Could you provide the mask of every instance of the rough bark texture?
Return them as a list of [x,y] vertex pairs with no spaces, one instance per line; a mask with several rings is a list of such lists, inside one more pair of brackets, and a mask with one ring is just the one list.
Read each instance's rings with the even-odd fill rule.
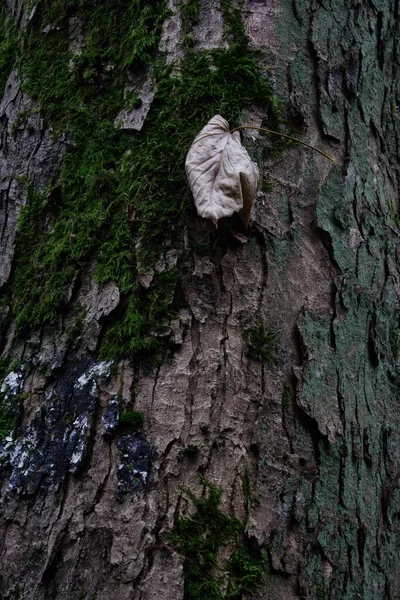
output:
[[[161,365],[137,357],[112,364],[98,359],[96,350],[107,320],[121,301],[116,283],[96,284],[92,265],[85,268],[77,284],[71,280],[71,301],[86,308],[79,348],[72,351],[65,332],[54,336],[49,328],[31,334],[29,339],[13,338],[13,326],[3,305],[3,354],[9,361],[2,384],[3,404],[15,396],[23,399],[18,427],[1,444],[1,598],[178,600],[184,597],[183,559],[170,540],[178,515],[194,511],[185,489],[200,497],[205,489],[200,475],[222,490],[221,511],[246,522],[246,544],[267,554],[266,574],[251,598],[260,600],[400,598],[399,538],[400,413],[398,409],[400,373],[399,305],[400,275],[397,264],[400,221],[398,214],[399,91],[398,0],[248,0],[240,7],[247,32],[268,68],[278,96],[286,100],[289,122],[307,139],[335,157],[334,166],[312,151],[295,146],[258,166],[275,184],[271,192],[258,192],[253,223],[245,242],[234,239],[207,254],[193,253],[183,280],[183,307],[169,325],[175,349]],[[63,160],[64,145],[34,111],[22,125],[17,118],[22,109],[35,109],[35,101],[22,91],[18,69],[12,70],[0,109],[1,145],[0,182],[1,284],[6,286],[12,271],[18,216],[26,199],[21,176],[30,177],[44,186]],[[204,1],[193,33],[195,50],[225,47],[219,1]],[[181,54],[179,3],[169,3],[174,13],[165,22],[159,48],[175,60]],[[134,397],[135,410],[145,415],[142,432],[131,432],[118,428],[119,411]],[[185,234],[200,245],[214,226],[193,216]],[[134,122],[139,129],[153,100],[154,90],[148,77],[143,84],[147,91],[140,118],[124,112],[124,127]],[[169,248],[158,263],[158,270],[169,272],[182,250]],[[260,123],[263,115],[255,105],[247,107],[242,122]],[[252,334],[256,329],[272,352],[270,361],[255,344]],[[9,1],[9,14],[22,15],[24,8]],[[243,138],[251,149],[258,135],[247,132]],[[197,446],[192,455],[185,448]]]

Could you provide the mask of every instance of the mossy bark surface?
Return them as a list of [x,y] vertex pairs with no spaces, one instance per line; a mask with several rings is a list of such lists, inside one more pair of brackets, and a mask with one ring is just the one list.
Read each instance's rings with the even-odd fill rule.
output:
[[[244,0],[99,2],[89,0],[10,2],[0,12],[4,35],[0,43],[0,84],[5,91],[0,108],[0,282],[2,293],[0,308],[0,527],[2,532],[0,597],[38,599],[199,600],[203,597],[259,600],[396,599],[399,595],[400,414],[398,410],[400,374],[399,169],[399,6],[397,0]],[[263,178],[248,231],[235,218],[220,221],[218,228],[196,215],[184,173],[184,157],[195,134],[218,112],[234,127],[243,124],[261,125],[300,137],[334,157],[334,165],[312,150],[244,129],[243,141]]]

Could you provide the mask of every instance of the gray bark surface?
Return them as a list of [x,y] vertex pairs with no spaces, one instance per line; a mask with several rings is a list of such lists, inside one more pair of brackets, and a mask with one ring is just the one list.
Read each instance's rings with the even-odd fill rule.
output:
[[[71,281],[71,299],[86,309],[79,351],[70,354],[66,333],[56,337],[47,328],[22,341],[14,338],[12,323],[2,330],[2,354],[11,360],[1,392],[24,395],[22,421],[18,433],[3,440],[0,447],[1,598],[16,599],[180,600],[184,598],[184,562],[170,539],[178,515],[194,512],[185,488],[200,497],[205,492],[202,476],[222,490],[221,511],[246,523],[246,537],[252,547],[267,553],[268,569],[252,600],[339,599],[400,599],[399,534],[400,415],[399,408],[400,356],[399,320],[400,276],[397,259],[400,232],[399,203],[399,6],[397,0],[246,0],[241,9],[248,36],[268,67],[277,95],[286,101],[289,118],[301,137],[335,157],[335,165],[303,146],[288,147],[275,159],[263,160],[259,170],[274,183],[273,190],[257,192],[252,225],[246,239],[206,255],[194,254],[183,281],[183,307],[169,325],[174,337],[174,353],[161,365],[138,359],[111,364],[95,355],[106,320],[120,304],[120,291],[115,283],[97,284],[92,264],[84,272],[78,287]],[[35,110],[35,102],[22,91],[18,70],[11,72],[0,108],[0,285],[6,286],[12,272],[19,214],[26,199],[21,177],[30,177],[43,186],[62,163],[65,142],[54,137],[38,112],[31,112],[26,124],[12,128],[21,110]],[[194,30],[195,49],[225,47],[219,1],[203,1],[199,21]],[[277,334],[273,362],[249,359],[250,329],[261,323]],[[131,401],[144,416],[143,433],[117,434],[118,403]],[[173,58],[180,55],[179,5],[170,3],[175,13],[165,22],[160,48]],[[199,245],[215,226],[194,216],[187,232]],[[124,127],[141,127],[153,100],[152,83],[144,80],[148,101],[140,119],[124,112]],[[182,250],[171,248],[160,258],[158,269],[168,271]],[[264,116],[256,106],[248,106],[242,122],[259,124]],[[251,148],[258,133],[245,131],[243,141]],[[194,458],[184,453],[190,444],[200,449]],[[4,323],[9,309],[1,307]],[[251,495],[242,483],[247,477]]]

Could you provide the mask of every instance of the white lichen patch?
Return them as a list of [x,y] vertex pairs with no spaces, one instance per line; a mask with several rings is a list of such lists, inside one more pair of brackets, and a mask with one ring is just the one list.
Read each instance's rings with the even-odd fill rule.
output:
[[[94,365],[86,372],[81,375],[78,379],[74,386],[75,390],[81,389],[85,386],[92,380],[95,387],[95,379],[100,377],[107,378],[110,374],[110,368],[114,361],[102,361]],[[92,386],[91,392],[92,394],[95,388]]]
[[82,462],[86,446],[86,439],[88,428],[89,423],[87,414],[83,414],[77,417],[73,423],[73,430],[70,435],[70,442],[74,443],[76,440],[76,445],[72,454],[70,461],[70,471],[74,471],[77,466]]
[[0,391],[1,393],[5,394],[4,397],[6,400],[13,396],[17,395],[21,392],[23,384],[23,374],[22,369],[20,370],[12,371],[5,377],[1,386]]
[[18,441],[9,441],[1,447],[1,458],[7,458],[12,471],[10,477],[8,486],[10,491],[20,491],[22,488],[22,481],[25,480],[35,473],[37,466],[36,461],[32,459],[34,453],[37,446],[37,438],[35,430],[30,430],[25,438]]
[[104,434],[107,435],[111,434],[115,432],[118,426],[119,422],[119,404],[117,398],[112,398],[109,402],[107,411],[105,413],[102,417],[102,419]]
[[137,470],[136,473],[136,475],[140,477],[143,483],[146,483],[149,473],[146,471]]

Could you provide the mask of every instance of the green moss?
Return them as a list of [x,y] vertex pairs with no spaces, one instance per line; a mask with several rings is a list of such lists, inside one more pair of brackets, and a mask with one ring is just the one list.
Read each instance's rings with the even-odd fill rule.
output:
[[[195,509],[195,513],[190,517],[182,517],[177,519],[171,538],[178,551],[184,558],[185,596],[186,600],[203,600],[207,598],[217,599],[228,598],[238,600],[255,591],[266,571],[266,559],[260,552],[247,547],[243,523],[239,520],[231,517],[220,511],[221,490],[206,481],[206,495],[200,499],[186,489]],[[224,567],[219,563],[220,551],[231,549],[230,557]]]
[[261,552],[251,551],[248,548],[244,547],[237,547],[232,554],[228,562],[227,566],[230,573],[230,580],[227,591],[224,597],[233,600],[239,600],[251,596],[259,586],[266,573],[267,567],[266,557]]
[[0,8],[0,28],[2,32],[0,42],[0,97],[4,96],[3,95],[7,79],[14,65],[17,53],[18,41],[18,28],[11,18],[7,18],[6,2],[4,2]]
[[25,393],[16,394],[6,398],[8,392],[0,393],[0,442],[4,440],[9,435],[10,435],[18,423],[21,412],[21,407],[26,397]]
[[101,357],[107,360],[111,359],[120,358],[140,352],[145,353],[162,354],[165,346],[164,336],[168,335],[169,329],[166,324],[169,318],[175,317],[176,311],[175,297],[178,284],[178,271],[174,270],[168,273],[159,273],[155,275],[151,287],[147,293],[143,292],[138,285],[133,285],[125,299],[126,306],[122,310],[122,316],[106,332],[101,350]]
[[143,427],[144,421],[144,417],[143,413],[136,411],[131,408],[125,408],[120,415],[119,424],[120,429],[126,432],[132,433],[141,430]]
[[251,485],[250,480],[250,473],[247,465],[246,465],[242,475],[242,485],[244,497],[244,507],[247,515],[249,513],[252,497]]
[[[154,46],[166,13],[165,2],[157,2],[150,5],[134,1],[127,6],[122,2],[110,4],[104,1],[95,4],[88,2],[52,3],[42,2],[28,31],[26,55],[21,63],[25,90],[38,100],[41,110],[57,134],[67,129],[71,130],[69,146],[62,166],[60,183],[55,190],[37,190],[31,182],[27,191],[28,202],[21,217],[13,289],[13,301],[18,327],[33,328],[55,320],[67,305],[70,286],[84,265],[98,252],[101,258],[110,250],[109,234],[115,234],[112,249],[119,254],[112,262],[113,271],[109,268],[110,260],[103,261],[99,268],[99,280],[117,279],[122,292],[132,289],[133,275],[132,235],[129,229],[124,208],[126,204],[118,194],[119,176],[117,165],[130,142],[114,127],[114,118],[123,104],[123,91],[127,65],[150,61],[151,40]],[[80,21],[85,35],[86,43],[81,55],[70,57],[68,21],[73,16]],[[151,33],[140,44],[137,37],[145,24],[152,24]],[[130,247],[129,256],[124,254],[126,240]],[[51,31],[45,36],[42,32],[47,25]],[[29,280],[36,285],[26,285]]]
[[200,452],[200,448],[196,445],[192,444],[188,444],[184,449],[183,452],[184,456],[188,456],[187,457],[192,459],[197,458]]
[[[20,62],[25,91],[36,99],[55,136],[68,132],[62,166],[47,189],[38,189],[32,181],[27,186],[27,202],[20,219],[13,274],[8,297],[21,336],[48,323],[56,323],[70,308],[71,294],[88,262],[96,260],[97,282],[115,281],[121,293],[121,305],[113,314],[102,342],[101,355],[113,359],[141,352],[164,353],[168,334],[167,321],[176,314],[180,301],[181,261],[170,273],[157,273],[146,291],[137,283],[138,271],[151,270],[165,247],[182,247],[185,224],[193,217],[192,204],[185,177],[184,163],[186,152],[196,134],[215,113],[223,114],[233,127],[240,124],[243,107],[256,104],[266,110],[269,127],[278,129],[281,109],[249,43],[238,8],[225,1],[222,5],[229,48],[195,53],[187,47],[187,56],[178,64],[167,65],[163,58],[155,55],[163,22],[168,14],[167,1],[119,0],[111,4],[105,0],[71,0],[67,2],[42,0],[26,32]],[[142,131],[133,135],[118,129],[114,121],[122,107],[137,107],[136,91],[123,97],[128,71],[142,70],[150,64],[156,83],[156,95]],[[78,23],[85,41],[80,54],[73,55],[70,50],[72,21]],[[188,28],[198,19],[200,3],[191,0],[180,7]]]
[[72,317],[71,322],[65,333],[66,341],[67,345],[72,349],[77,349],[79,346],[84,328],[85,321],[86,309],[81,305],[76,302],[73,308],[73,313]]
[[327,589],[327,586],[325,582],[319,581],[321,582],[316,583],[315,586],[315,590],[316,598],[319,600],[328,600],[329,598],[329,593]]
[[290,409],[291,403],[292,391],[291,386],[287,383],[286,382],[283,386],[282,399],[282,407],[286,410]]
[[31,111],[24,109],[19,112],[16,119],[15,120],[12,124],[11,132],[13,136],[14,135],[15,135],[18,129],[23,128],[26,124],[29,117],[31,113]]
[[0,380],[2,383],[7,374],[14,370],[12,366],[18,367],[18,365],[11,365],[10,360],[8,356],[1,356],[0,359]]
[[[168,12],[165,0],[156,0],[150,3],[143,0],[133,0],[129,3],[119,0],[110,3],[106,0],[70,0],[66,3],[62,0],[41,0],[27,30],[25,54],[21,63],[25,91],[38,100],[42,113],[60,133],[69,126],[77,133],[76,125],[90,119],[84,128],[87,132],[94,123],[99,124],[102,119],[113,117],[122,104],[123,92],[127,69],[148,64],[158,43],[162,25]],[[75,36],[74,29],[84,36],[85,41],[79,53],[73,55],[70,50],[71,37]],[[71,19],[75,19],[75,24],[71,25]]]
[[277,181],[275,180],[268,180],[263,177],[261,184],[262,185],[262,189],[265,193],[269,193],[273,192],[277,185]]
[[248,37],[244,25],[241,13],[241,9],[244,3],[244,0],[239,0],[236,6],[231,0],[221,0],[220,5],[223,16],[225,28],[225,32],[229,39],[229,41],[238,47],[242,47],[246,51],[248,48]]
[[313,503],[308,506],[307,513],[307,525],[308,529],[313,530],[317,526],[319,519],[319,514],[318,507]]
[[400,217],[398,209],[394,201],[393,200],[389,200],[389,209],[390,215],[393,221],[396,228],[400,229]]
[[390,346],[392,353],[393,356],[396,361],[400,358],[400,329],[398,324],[391,326],[389,332],[389,338]]
[[202,0],[187,0],[180,3],[180,14],[182,30],[184,34],[188,34],[198,22],[201,10],[202,4]]
[[249,330],[248,334],[249,338],[248,357],[253,360],[261,360],[272,365],[275,359],[276,348],[276,344],[280,331],[268,330],[262,325],[261,325]]
[[[13,280],[13,309],[16,319],[16,325],[18,330],[25,327],[34,328],[46,322],[51,322],[55,320],[57,315],[66,305],[68,301],[68,288],[75,276],[74,262],[68,244],[68,234],[64,235],[64,231],[59,235],[64,226],[60,223],[52,223],[50,211],[46,211],[52,200],[51,194],[38,191],[30,184],[27,188],[27,202],[21,214],[19,230],[17,237],[17,248],[15,270]],[[66,215],[65,227],[67,232],[71,230],[73,218]]]
[[0,441],[2,441],[11,433],[15,426],[16,421],[13,409],[9,405],[5,404],[4,400],[0,400]]
[[248,466],[246,465],[242,474],[242,486],[244,498],[244,506],[247,516],[251,507],[258,506],[260,505],[259,497],[252,489],[250,476],[250,472]]

